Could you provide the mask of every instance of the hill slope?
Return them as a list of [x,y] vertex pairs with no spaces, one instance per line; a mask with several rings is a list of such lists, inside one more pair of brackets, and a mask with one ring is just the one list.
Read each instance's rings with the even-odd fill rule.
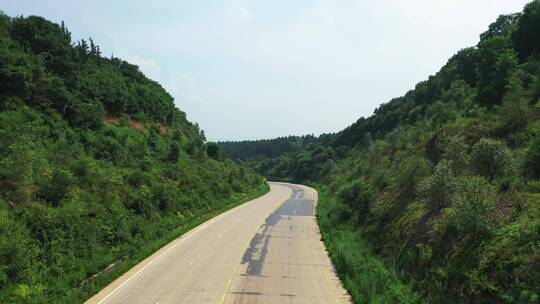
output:
[[246,168],[222,159],[215,145],[205,143],[205,139],[198,127],[186,120],[185,114],[174,106],[173,99],[159,84],[145,77],[136,66],[116,58],[104,58],[92,40],[73,43],[66,28],[36,16],[11,18],[0,13],[0,303],[75,303],[84,300],[100,278],[94,276],[112,263],[137,255],[155,241],[167,236],[177,227],[190,225],[200,217],[221,209],[264,187],[263,179]]
[[[406,94],[380,106],[371,117],[362,118],[338,134],[327,135],[302,149],[271,158],[259,159],[246,154],[247,163],[269,178],[317,183],[324,190],[319,208],[321,228],[339,272],[346,286],[358,302],[388,302],[417,303],[421,298],[430,303],[538,303],[540,281],[540,0],[528,4],[522,13],[500,16],[481,37],[479,45],[458,51],[439,72]],[[379,262],[371,262],[370,253],[382,258],[395,272],[384,270]],[[394,282],[396,275],[413,288],[413,292]]]

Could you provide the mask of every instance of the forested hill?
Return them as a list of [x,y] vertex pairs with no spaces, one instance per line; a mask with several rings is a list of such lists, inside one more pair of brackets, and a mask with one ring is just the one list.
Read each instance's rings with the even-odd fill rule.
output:
[[[321,230],[342,280],[358,303],[420,303],[461,303],[538,303],[540,279],[540,1],[536,0],[526,6],[523,12],[500,16],[481,36],[478,45],[460,50],[440,71],[404,95],[381,105],[370,117],[362,118],[344,130],[297,151],[287,152],[273,158],[253,159],[248,164],[269,178],[313,183],[334,199],[321,200],[319,204]],[[387,270],[365,252],[370,252],[383,259],[394,271]]]
[[187,121],[184,113],[175,107],[172,97],[157,83],[144,76],[136,66],[117,58],[104,58],[93,40],[73,42],[66,27],[35,16],[12,18],[0,13],[0,303],[80,303],[120,272],[166,239],[174,236],[175,229],[182,229],[257,192],[265,191],[263,179],[248,169],[223,158],[216,145],[207,143],[198,126]]

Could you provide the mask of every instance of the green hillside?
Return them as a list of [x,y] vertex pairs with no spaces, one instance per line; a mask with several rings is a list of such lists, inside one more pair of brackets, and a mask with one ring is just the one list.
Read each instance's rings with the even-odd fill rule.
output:
[[[295,151],[286,151],[277,157],[261,159],[258,155],[244,155],[243,160],[268,178],[316,184],[322,192],[319,207],[319,220],[325,241],[343,282],[358,303],[538,303],[540,280],[540,1],[536,0],[527,5],[523,12],[499,17],[481,36],[478,45],[460,50],[440,71],[404,95],[381,105],[371,117],[363,118],[337,134],[326,135]],[[230,143],[222,146],[227,153],[232,148]]]
[[12,18],[0,13],[0,303],[80,303],[93,292],[153,248],[207,217],[265,189],[264,180],[250,170],[229,160],[223,160],[217,146],[206,142],[203,133],[198,126],[187,121],[184,113],[175,107],[172,97],[157,83],[144,76],[136,66],[117,58],[104,58],[92,40],[73,43],[66,27],[35,16]]

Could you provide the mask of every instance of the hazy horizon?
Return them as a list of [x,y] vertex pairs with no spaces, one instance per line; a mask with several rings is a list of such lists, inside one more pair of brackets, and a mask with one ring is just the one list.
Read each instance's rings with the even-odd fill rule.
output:
[[138,65],[148,77],[157,81],[174,97],[176,105],[187,114],[189,120],[198,123],[211,141],[276,138],[280,136],[328,133],[339,131],[363,116],[369,116],[380,104],[402,95],[437,71],[459,50],[477,44],[479,35],[501,14],[519,12],[528,1],[468,1],[462,0],[441,3],[425,0],[402,1],[396,0],[372,1],[277,1],[267,2],[240,0],[196,2],[167,0],[156,4],[151,1],[42,1],[0,1],[0,9],[10,16],[39,15],[58,23],[64,20],[74,40],[91,37],[100,46],[104,56],[113,55]]

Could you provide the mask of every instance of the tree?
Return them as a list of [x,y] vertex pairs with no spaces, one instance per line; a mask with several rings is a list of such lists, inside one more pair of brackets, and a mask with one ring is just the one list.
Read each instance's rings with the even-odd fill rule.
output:
[[527,174],[538,179],[540,178],[540,135],[536,135],[531,139],[526,152],[525,159],[525,170]]
[[507,38],[498,36],[481,42],[478,47],[478,92],[477,99],[479,103],[490,106],[500,104],[504,95],[507,82],[507,78],[518,63],[515,52],[511,47]]
[[33,106],[38,106],[43,108],[52,107],[56,109],[59,113],[64,114],[66,108],[72,100],[72,96],[67,89],[62,79],[58,77],[49,75],[44,75],[37,82],[35,90],[29,104]]
[[495,202],[490,184],[483,178],[479,177],[472,177],[463,181],[459,186],[459,190],[453,199],[450,207],[444,210],[443,225],[449,228],[454,228],[460,233],[473,236],[479,233],[489,233],[495,226],[497,222],[495,215]]
[[207,155],[212,158],[218,160],[219,160],[222,158],[222,154],[219,146],[218,145],[218,144],[210,142],[206,144]]
[[519,58],[523,61],[532,54],[540,51],[540,0],[535,0],[526,5],[515,30],[512,34],[512,42],[519,55]]
[[175,141],[175,142],[172,143],[170,149],[168,156],[168,160],[172,162],[176,162],[179,160],[180,152],[180,147],[179,143]]
[[74,178],[71,172],[56,168],[52,173],[49,179],[45,181],[38,191],[38,196],[45,200],[46,202],[55,207],[57,207],[64,198],[68,195],[69,189],[74,182]]
[[445,145],[444,150],[442,157],[444,160],[448,161],[451,167],[454,174],[459,174],[463,172],[467,166],[468,162],[468,157],[467,152],[468,146],[465,142],[465,140],[462,136],[454,135],[449,138],[444,144]]
[[499,115],[501,116],[503,128],[508,132],[514,132],[522,129],[526,127],[533,113],[532,109],[529,105],[530,95],[524,87],[524,84],[522,78],[525,78],[525,72],[519,69],[514,73],[511,74],[508,80],[507,91],[503,99],[503,103],[498,109]]
[[487,138],[483,138],[473,146],[473,150],[471,156],[471,160],[474,171],[479,174],[492,180],[497,177],[510,173],[513,165],[513,158],[511,152],[503,142]]
[[442,159],[437,165],[432,176],[429,177],[420,183],[419,190],[420,199],[424,201],[431,210],[439,210],[447,206],[450,202],[457,189],[457,182],[451,166],[450,162]]
[[36,158],[37,158],[35,146],[32,146],[31,143],[24,143],[30,139],[26,138],[8,148],[8,153],[0,161],[0,193],[6,196],[11,201],[14,203],[29,203],[34,197],[36,188],[35,184]]
[[495,22],[490,25],[487,31],[480,35],[480,40],[482,41],[491,38],[499,36],[508,36],[511,32],[516,22],[519,18],[521,14],[519,12],[514,14],[500,15]]
[[367,148],[371,147],[373,144],[373,140],[370,132],[366,132],[364,135],[363,146]]
[[29,56],[20,52],[16,52],[10,47],[11,43],[0,38],[0,106],[8,96],[19,97],[25,101],[30,98],[35,86],[33,81],[34,73],[37,67],[32,62]]
[[68,107],[66,113],[67,118],[70,123],[73,127],[76,127],[92,129],[99,129],[103,125],[103,121],[105,117],[106,113],[105,109],[102,103],[97,101],[91,100],[87,102],[72,101]]
[[440,100],[445,103],[449,103],[455,105],[454,109],[459,113],[459,110],[466,110],[471,107],[474,101],[475,95],[475,90],[468,85],[464,80],[455,80],[457,81],[452,81],[449,88],[442,91],[441,95]]
[[352,215],[354,222],[358,224],[363,224],[368,217],[371,205],[374,200],[374,194],[370,185],[362,179],[356,179],[351,182],[346,184],[339,189],[337,195],[343,205],[346,206],[348,213]]
[[458,80],[456,81],[462,80],[469,86],[475,86],[477,79],[477,64],[476,60],[477,56],[477,48],[470,47],[461,50],[449,60],[449,64],[455,64],[455,72]]
[[70,35],[57,24],[38,16],[30,16],[26,18],[20,17],[14,18],[11,31],[13,39],[25,46],[29,48],[36,53],[43,53],[45,52],[57,56],[65,56],[71,45]]
[[447,121],[451,121],[455,120],[457,116],[456,105],[455,103],[437,101],[429,107],[428,114],[434,126],[439,126],[447,122]]

